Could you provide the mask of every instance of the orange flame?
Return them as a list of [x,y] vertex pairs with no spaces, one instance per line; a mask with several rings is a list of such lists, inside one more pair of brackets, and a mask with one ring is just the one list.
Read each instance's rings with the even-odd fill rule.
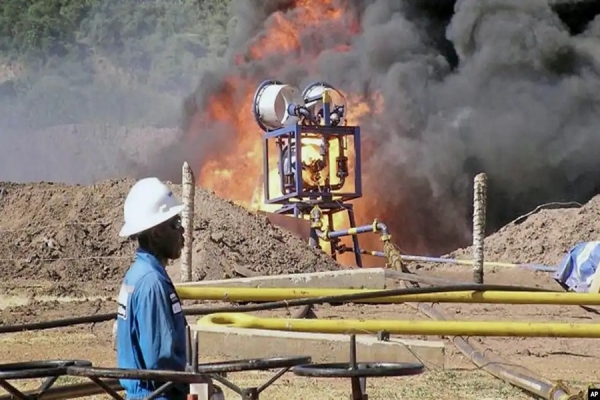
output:
[[[198,183],[202,186],[214,191],[218,196],[229,199],[252,210],[275,211],[279,206],[264,205],[262,132],[256,124],[251,113],[254,92],[260,80],[243,78],[241,74],[229,76],[223,86],[223,90],[213,96],[207,103],[207,109],[203,110],[193,117],[190,134],[199,134],[205,126],[215,129],[222,129],[224,134],[235,136],[231,141],[231,147],[213,153],[202,165],[198,177]],[[303,48],[307,36],[319,32],[324,35],[336,28],[346,33],[356,33],[359,29],[356,21],[348,18],[351,14],[340,8],[334,7],[332,0],[296,0],[292,8],[285,12],[275,12],[265,23],[265,33],[254,39],[245,55],[236,57],[236,62],[241,63],[264,59],[269,56],[282,54],[289,58],[287,62],[301,62],[310,71],[310,62],[323,50],[318,45],[318,38],[313,37],[315,43],[311,43],[310,51]],[[379,96],[367,102],[360,95],[345,93],[347,104],[347,125],[358,125],[363,116],[381,111],[383,99]],[[271,193],[280,192],[277,171],[272,171],[269,189]],[[348,225],[347,219],[339,213],[334,220],[334,229],[345,229]],[[328,49],[330,51],[347,51],[350,46],[342,43]],[[371,223],[361,216],[361,211],[357,210],[358,223]],[[369,202],[367,198],[361,202],[363,210],[368,207]],[[271,74],[276,75],[278,67],[274,64]]]

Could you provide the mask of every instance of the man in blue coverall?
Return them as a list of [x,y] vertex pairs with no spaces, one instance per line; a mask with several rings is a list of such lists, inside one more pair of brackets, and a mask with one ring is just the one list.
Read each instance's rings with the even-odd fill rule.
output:
[[[131,189],[124,203],[124,217],[125,223],[120,232],[119,236],[137,239],[139,246],[135,254],[135,260],[125,275],[118,299],[118,315],[116,325],[117,364],[119,368],[185,371],[186,362],[186,322],[181,303],[174,286],[165,269],[168,260],[178,259],[181,255],[184,239],[179,213],[185,208],[168,187],[155,177],[139,180]],[[128,399],[141,399],[146,397],[165,382],[160,382],[133,380],[121,380],[121,385],[125,388]],[[188,385],[179,385],[157,399],[163,400],[172,399],[185,399],[189,390]]]

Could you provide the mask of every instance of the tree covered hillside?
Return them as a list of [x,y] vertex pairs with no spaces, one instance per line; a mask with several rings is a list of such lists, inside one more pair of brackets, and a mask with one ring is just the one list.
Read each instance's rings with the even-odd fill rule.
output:
[[216,57],[222,55],[227,44],[227,36],[229,0],[149,0],[1,0],[0,5],[0,127],[36,128],[59,124],[93,122],[117,124],[135,124],[141,120],[148,124],[162,125],[174,123],[182,97],[192,91],[201,70]]

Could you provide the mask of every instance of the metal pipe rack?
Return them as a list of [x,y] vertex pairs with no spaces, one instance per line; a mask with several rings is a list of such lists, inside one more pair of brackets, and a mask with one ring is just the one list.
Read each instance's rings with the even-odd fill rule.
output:
[[424,372],[424,365],[419,363],[358,363],[356,351],[356,335],[350,335],[350,356],[349,363],[329,363],[302,365],[294,368],[294,372],[297,376],[320,378],[349,378],[351,382],[351,389],[352,391],[351,400],[368,400],[368,396],[366,392],[366,377],[393,377],[417,375]]
[[[118,381],[122,379],[144,380],[160,382],[160,386],[144,400],[153,400],[168,392],[177,384],[186,384],[207,383],[213,380],[217,381],[240,395],[242,400],[259,400],[260,393],[272,385],[293,366],[310,364],[311,358],[307,356],[236,360],[212,363],[198,364],[198,335],[195,331],[192,339],[189,325],[186,329],[186,356],[187,362],[186,371],[150,370],[94,367],[89,360],[51,360],[4,364],[0,364],[0,386],[9,394],[0,396],[0,400],[33,400],[42,399],[63,400],[89,396],[104,393],[116,400],[125,400],[118,392],[123,390]],[[225,373],[258,370],[270,370],[280,369],[274,376],[258,388],[241,388],[226,378]],[[12,380],[25,380],[47,378],[37,389],[24,392],[8,382]],[[61,376],[87,377],[91,382],[58,386],[53,386]]]
[[[366,393],[366,377],[394,377],[421,374],[425,367],[419,363],[358,363],[356,353],[356,336],[351,334],[349,363],[311,364],[311,357],[306,356],[235,360],[212,363],[198,364],[198,332],[194,332],[193,339],[189,325],[186,330],[187,341],[186,354],[186,371],[149,370],[94,367],[89,360],[51,360],[4,364],[0,364],[0,386],[7,391],[8,395],[0,395],[0,400],[63,400],[105,394],[116,400],[125,400],[119,393],[123,389],[119,383],[121,379],[147,380],[161,383],[158,388],[144,399],[153,400],[165,394],[177,384],[209,383],[214,380],[238,394],[242,400],[259,400],[260,394],[293,368],[293,373],[299,376],[325,378],[350,378],[352,390],[352,400],[368,400]],[[227,378],[227,374],[232,372],[273,370],[279,369],[274,375],[260,386],[244,388],[237,385]],[[36,390],[21,391],[8,381],[15,380],[24,380],[46,378]],[[91,382],[54,386],[58,379],[63,376],[87,377]]]

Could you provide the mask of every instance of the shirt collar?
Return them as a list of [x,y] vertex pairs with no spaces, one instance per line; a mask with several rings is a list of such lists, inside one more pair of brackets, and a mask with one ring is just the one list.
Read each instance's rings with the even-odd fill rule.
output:
[[171,281],[167,274],[165,267],[161,263],[155,256],[143,249],[138,248],[135,255],[135,259],[143,262],[157,272],[163,277],[169,281]]

